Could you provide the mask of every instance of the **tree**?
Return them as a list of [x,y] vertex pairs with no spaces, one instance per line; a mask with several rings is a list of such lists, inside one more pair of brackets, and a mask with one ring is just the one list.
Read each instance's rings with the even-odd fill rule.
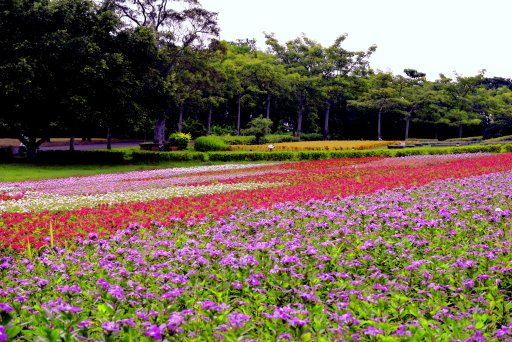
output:
[[361,94],[358,99],[348,101],[349,105],[356,108],[361,109],[375,110],[378,112],[377,121],[377,139],[382,141],[382,116],[385,112],[389,112],[395,110],[401,110],[399,109],[407,103],[400,94],[400,83],[396,81],[392,74],[379,72],[379,73],[371,75],[367,80],[367,92]]
[[459,138],[463,138],[463,126],[471,126],[478,125],[482,122],[482,118],[479,112],[475,96],[479,87],[482,87],[482,82],[485,70],[475,76],[465,77],[456,74],[456,80],[454,81],[441,75],[443,88],[440,90],[446,94],[447,103],[445,103],[446,109],[445,121],[448,125],[458,127],[459,134]]
[[409,134],[410,122],[415,112],[416,111],[426,104],[430,97],[430,94],[425,90],[427,89],[426,82],[425,73],[421,73],[414,69],[405,69],[404,72],[407,76],[407,78],[399,77],[403,85],[401,88],[400,94],[404,99],[405,111],[405,130],[404,139],[406,142],[409,138]]
[[320,61],[322,77],[322,86],[325,98],[324,124],[323,131],[324,140],[328,140],[330,114],[333,103],[347,98],[348,87],[350,89],[350,78],[365,75],[369,68],[369,57],[377,50],[375,45],[370,46],[366,51],[349,51],[343,48],[342,44],[347,37],[347,33],[338,37],[332,45],[324,49],[324,60]]
[[[153,31],[158,37],[156,48],[160,50],[161,58],[157,69],[162,80],[164,92],[172,88],[167,82],[173,80],[168,77],[178,65],[178,60],[184,56],[187,49],[201,49],[213,38],[218,35],[216,13],[210,12],[200,7],[199,0],[176,0],[172,1],[162,0],[142,0],[138,1],[124,0],[105,0],[112,4],[119,14],[131,25],[139,27],[146,27]],[[164,142],[166,121],[171,111],[171,104],[170,100],[161,102],[159,113],[156,118],[154,133],[154,141],[160,143]],[[168,94],[169,100],[172,94]]]
[[3,125],[7,125],[26,147],[29,156],[33,157],[37,149],[54,131],[65,128],[71,136],[96,112],[101,110],[92,99],[97,86],[106,82],[109,72],[116,68],[117,61],[123,58],[121,52],[115,50],[114,40],[120,23],[112,11],[105,7],[100,7],[87,0],[39,0],[33,1],[21,0],[5,2],[0,12],[0,100],[4,106],[1,121]]
[[273,34],[266,34],[266,43],[269,47],[270,52],[276,56],[280,62],[284,64],[287,70],[287,80],[291,87],[296,101],[297,111],[295,130],[295,136],[300,137],[302,130],[303,119],[308,105],[308,100],[314,100],[319,94],[321,78],[321,70],[319,61],[323,59],[323,50],[320,44],[303,36],[287,42],[283,45],[280,44]]
[[270,132],[270,129],[273,123],[270,119],[261,117],[259,117],[254,119],[250,121],[247,128],[243,130],[243,134],[248,135],[254,135],[257,143],[259,144],[264,136]]

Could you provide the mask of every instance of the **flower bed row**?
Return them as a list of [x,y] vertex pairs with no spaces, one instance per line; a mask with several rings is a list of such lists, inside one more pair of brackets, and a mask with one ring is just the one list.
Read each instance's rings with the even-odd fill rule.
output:
[[[412,189],[379,190],[375,193],[328,200],[310,200],[305,203],[276,203],[264,209],[239,211],[234,215],[218,219],[175,219],[164,226],[156,223],[146,228],[133,224],[104,239],[93,231],[68,250],[58,247],[0,258],[0,271],[3,281],[0,291],[0,338],[85,340],[198,341],[218,339],[246,341],[441,340],[462,340],[475,341],[512,339],[512,224],[512,171],[506,171],[467,178],[440,181]],[[472,165],[472,172],[486,172],[490,166],[511,165],[510,157],[498,159],[485,157],[425,167],[410,168],[407,177],[418,175],[413,182],[428,182],[434,177],[464,176]]]
[[[166,224],[175,218],[181,219],[228,216],[241,208],[267,208],[276,203],[301,201],[305,202],[311,199],[328,199],[336,197],[375,192],[379,190],[400,187],[415,187],[438,179],[459,178],[512,169],[512,153],[499,155],[462,155],[431,158],[427,156],[419,157],[411,157],[413,162],[404,164],[401,158],[390,159],[385,166],[379,166],[378,158],[329,160],[270,165],[267,175],[245,175],[228,180],[212,177],[209,182],[200,185],[215,183],[278,183],[282,185],[272,188],[204,195],[192,197],[177,197],[169,199],[160,199],[144,202],[133,202],[107,205],[103,204],[93,208],[84,208],[54,212],[48,211],[24,213],[0,213],[0,242],[2,247],[22,250],[29,246],[37,248],[48,243],[50,238],[56,242],[68,240],[77,236],[83,236],[91,232],[108,235],[134,222],[147,226],[156,221]],[[274,172],[283,166],[286,172]]]

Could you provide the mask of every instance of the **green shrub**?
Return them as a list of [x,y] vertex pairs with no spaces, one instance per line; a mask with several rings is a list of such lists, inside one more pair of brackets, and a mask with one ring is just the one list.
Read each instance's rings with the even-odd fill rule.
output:
[[183,133],[177,132],[179,133],[174,133],[170,134],[168,143],[172,146],[177,146],[178,150],[185,150],[187,147],[191,139],[191,134],[187,133]]
[[296,137],[290,134],[268,134],[262,138],[263,143],[270,143],[291,142],[296,142],[300,140]]
[[255,140],[256,140],[255,136],[251,135],[244,136],[240,136],[224,135],[225,136],[221,136],[221,138],[226,144],[231,145],[247,145],[254,144]]
[[319,133],[302,133],[300,136],[300,140],[305,141],[316,141],[323,140],[323,135]]
[[194,146],[195,150],[203,152],[212,151],[224,151],[229,149],[229,147],[226,143],[221,137],[215,136],[204,136],[202,137],[196,138]]
[[34,161],[35,163],[48,164],[101,164],[110,165],[125,164],[125,153],[121,151],[106,151],[102,150],[86,151],[65,151],[54,150],[50,151],[41,151],[36,154]]
[[503,150],[506,152],[512,152],[512,144],[505,144],[507,145],[503,145]]

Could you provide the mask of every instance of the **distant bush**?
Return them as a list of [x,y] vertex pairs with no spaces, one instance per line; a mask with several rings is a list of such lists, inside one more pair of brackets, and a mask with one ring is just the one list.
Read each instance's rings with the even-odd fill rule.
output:
[[221,137],[215,136],[203,136],[196,139],[194,146],[195,150],[203,152],[212,151],[225,151],[229,149],[228,145]]
[[226,144],[231,145],[247,145],[254,144],[255,140],[255,136],[247,135],[249,136],[240,136],[224,135],[220,137]]
[[300,136],[300,140],[305,141],[314,141],[323,140],[323,135],[319,133],[302,133]]
[[183,133],[177,132],[179,133],[174,133],[170,134],[168,143],[172,146],[177,146],[178,150],[185,150],[187,147],[191,139],[191,134],[187,133]]
[[299,140],[298,138],[290,134],[268,134],[262,138],[262,142],[265,143],[272,143],[291,142],[298,142]]

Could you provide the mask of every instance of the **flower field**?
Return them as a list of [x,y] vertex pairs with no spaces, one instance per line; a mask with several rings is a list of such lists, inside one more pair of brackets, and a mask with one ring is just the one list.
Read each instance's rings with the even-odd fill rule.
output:
[[0,183],[0,235],[2,250],[0,257],[0,340],[37,340],[246,341],[349,341],[396,340],[463,341],[512,340],[512,154],[464,154],[394,158],[341,159],[260,165],[230,165],[148,171],[44,181]]

